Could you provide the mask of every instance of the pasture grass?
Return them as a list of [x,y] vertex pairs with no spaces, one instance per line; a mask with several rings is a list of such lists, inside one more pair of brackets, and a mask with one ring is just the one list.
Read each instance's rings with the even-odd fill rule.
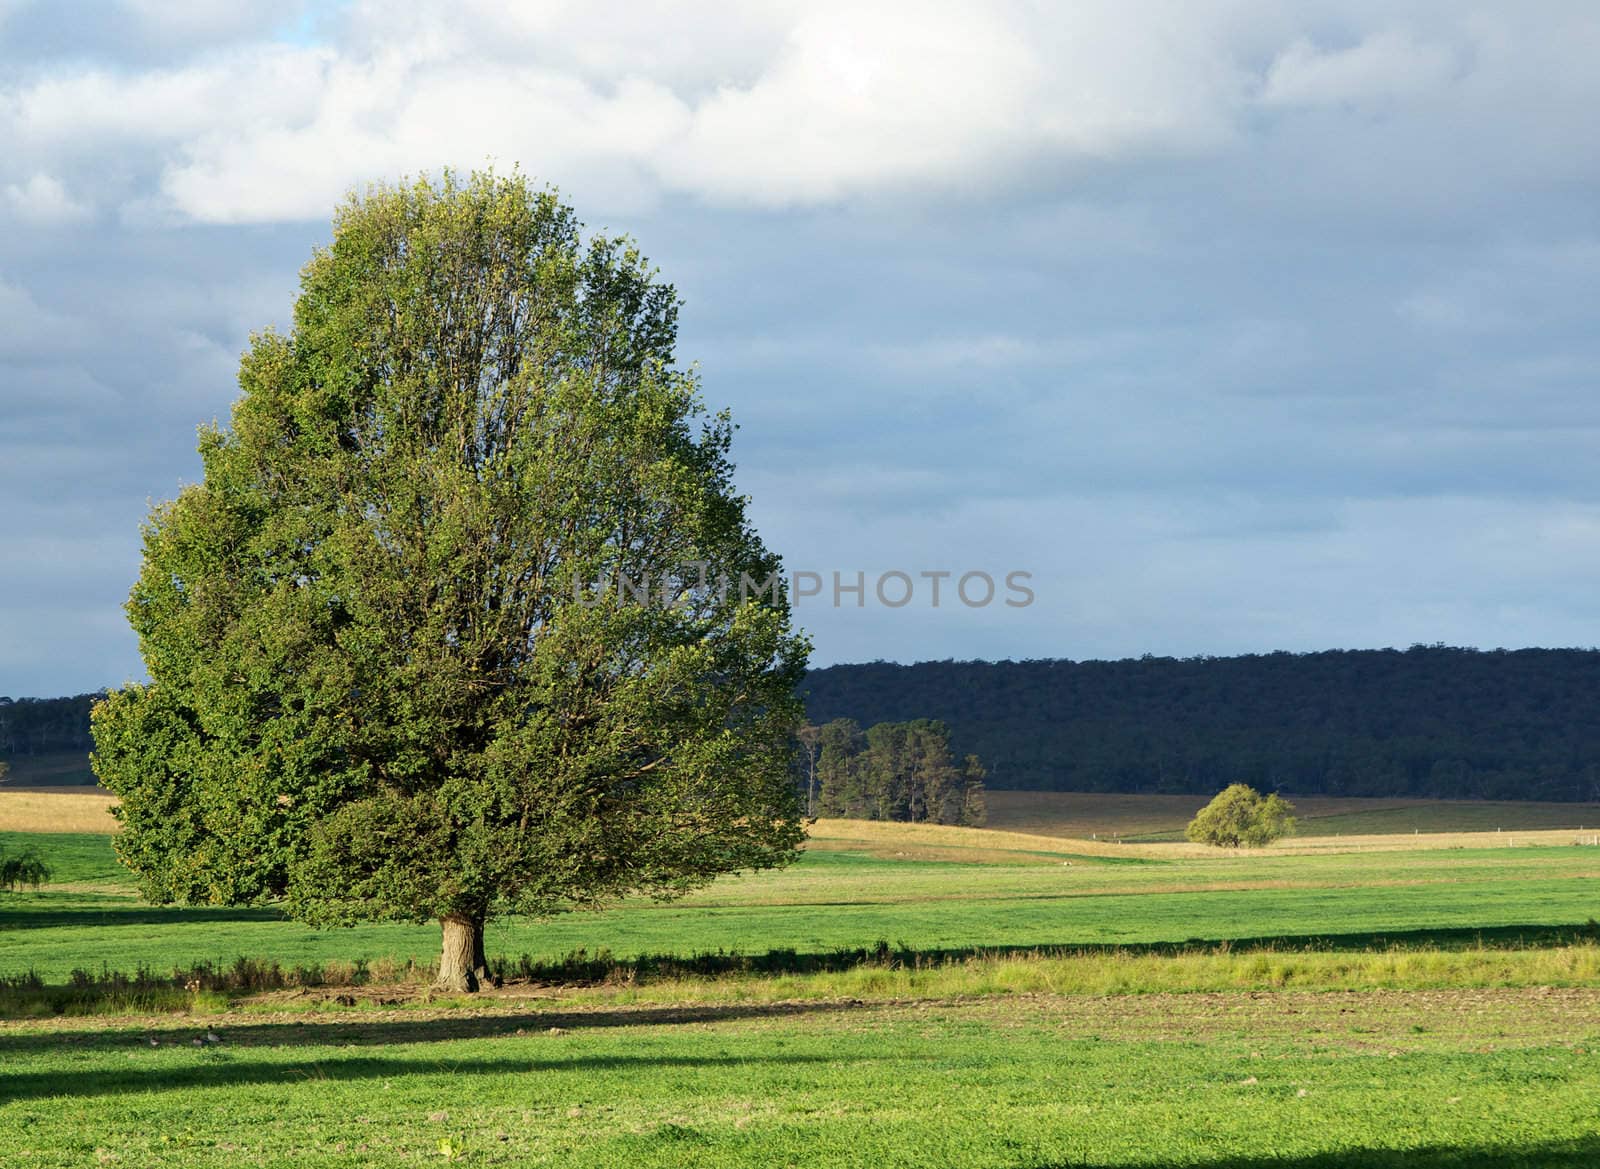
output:
[[[54,890],[66,886],[91,885],[126,894],[132,891],[132,883],[127,872],[117,860],[110,846],[109,837],[102,833],[26,832],[0,830],[0,851],[8,855],[31,852],[44,859],[52,871],[50,885]],[[0,899],[0,912],[11,903]]]
[[[627,961],[646,954],[685,957],[707,953],[828,955],[885,942],[897,950],[926,954],[1253,944],[1316,950],[1539,945],[1571,942],[1595,914],[1600,849],[1565,846],[1296,854],[1271,850],[1254,855],[1162,853],[1161,846],[1126,846],[1116,855],[1099,856],[1057,841],[1026,851],[997,832],[1002,849],[968,847],[980,831],[892,825],[846,826],[831,847],[810,848],[789,870],[729,878],[678,902],[631,901],[602,913],[491,922],[487,937],[490,955],[550,964],[577,950]],[[7,847],[29,844],[57,869],[57,885],[0,898],[0,974],[64,985],[74,970],[123,973],[231,966],[240,956],[308,968],[335,961],[425,965],[437,955],[437,925],[382,924],[319,932],[284,918],[276,908],[154,907],[139,902],[110,855],[109,837],[66,834],[5,836]],[[965,861],[922,859],[919,850]]]
[[[1310,796],[1293,798],[1303,837],[1509,831],[1600,829],[1600,804],[1518,801],[1383,799]],[[1182,840],[1184,827],[1210,796],[998,791],[988,792],[989,826],[1000,830],[1059,837],[1117,839],[1138,842]]]
[[[1397,946],[1361,951],[1329,951],[1276,945],[1087,950],[932,952],[898,950],[886,944],[823,955],[765,954],[644,955],[629,959],[579,950],[556,960],[498,956],[491,963],[503,983],[468,1002],[554,998],[577,1004],[729,1004],[982,997],[1019,994],[1134,995],[1282,991],[1349,991],[1600,986],[1600,928],[1586,937],[1508,948],[1482,944],[1460,949]],[[216,1012],[433,1002],[431,963],[345,961],[287,967],[277,961],[239,958],[231,965],[132,973],[74,970],[63,985],[51,985],[31,974],[0,979],[0,1018]]]
[[0,897],[0,1163],[23,1166],[353,1166],[437,1163],[532,1166],[987,1166],[1014,1169],[1133,1166],[1258,1169],[1600,1165],[1600,924],[1594,923],[1600,848],[1573,847],[1572,833],[1522,831],[1521,846],[1485,834],[1311,839],[1246,854],[1179,844],[1121,844],[996,831],[823,821],[791,869],[724,880],[677,903],[629,902],[604,913],[491,924],[487,946],[507,985],[465,1001],[436,1000],[428,991],[438,927],[383,925],[313,932],[267,908],[162,908],[141,904],[111,852],[103,802],[86,822],[63,804],[37,812],[49,826],[19,832],[14,793],[3,793],[0,846],[36,849],[56,870],[44,890]]
[[641,978],[626,964],[599,986],[564,991],[564,998],[634,1004],[785,1002],[849,999],[903,1000],[1012,995],[1136,995],[1275,991],[1289,988],[1314,992],[1510,987],[1600,987],[1600,946],[1586,942],[1548,948],[1503,950],[1480,947],[1454,951],[1397,948],[1382,951],[1334,952],[1253,947],[1237,952],[1225,947],[1171,952],[1134,950],[974,954],[948,961],[931,961],[916,952],[887,955],[816,973],[712,976],[646,974]]
[[1082,997],[1052,995],[971,1001],[870,1002],[671,1008],[526,1004],[473,1012],[392,1011],[317,1017],[142,1020],[109,1027],[79,1021],[0,1027],[0,1142],[11,1164],[49,1169],[87,1164],[158,1166],[338,1166],[440,1163],[534,1166],[961,1166],[1043,1169],[1072,1166],[1170,1166],[1305,1169],[1342,1165],[1418,1167],[1591,1166],[1599,1156],[1600,1036],[1594,992],[1456,992],[1341,995]]
[[1315,800],[1309,803],[1301,834],[1309,836],[1516,832],[1559,829],[1600,832],[1600,805],[1539,802],[1483,801],[1421,801],[1405,806],[1345,809],[1324,808]]

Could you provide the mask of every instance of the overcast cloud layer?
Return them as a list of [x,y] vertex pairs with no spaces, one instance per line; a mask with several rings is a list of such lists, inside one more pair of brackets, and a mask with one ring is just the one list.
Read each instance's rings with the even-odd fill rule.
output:
[[[238,356],[252,328],[285,323],[299,269],[352,186],[442,166],[511,165],[558,185],[590,225],[631,232],[687,299],[680,355],[702,363],[707,397],[743,423],[735,450],[761,532],[794,569],[824,574],[824,596],[800,602],[820,661],[1182,654],[1411,644],[1590,645],[1600,641],[1600,394],[1600,148],[1600,9],[1591,3],[1140,2],[1036,4],[682,3],[82,4],[0,3],[0,695],[83,691],[143,674],[119,607],[136,572],[142,515],[197,474],[195,424],[228,414]],[[1031,607],[929,605],[926,587],[901,609],[879,605],[869,582],[889,571],[1032,571]],[[833,608],[830,573],[867,573],[867,605]]]

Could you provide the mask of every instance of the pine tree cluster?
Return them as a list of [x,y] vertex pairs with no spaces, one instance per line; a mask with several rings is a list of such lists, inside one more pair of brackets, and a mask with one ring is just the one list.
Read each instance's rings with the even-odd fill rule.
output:
[[981,826],[986,822],[985,771],[975,754],[958,763],[949,746],[949,728],[942,722],[926,719],[873,725],[864,732],[854,720],[840,719],[807,730],[802,740],[811,752],[807,767],[808,807],[819,816],[970,826]]

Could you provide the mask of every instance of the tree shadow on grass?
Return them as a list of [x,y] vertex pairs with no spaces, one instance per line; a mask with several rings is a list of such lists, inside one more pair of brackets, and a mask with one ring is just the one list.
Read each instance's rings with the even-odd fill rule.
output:
[[271,907],[160,907],[127,902],[109,901],[105,904],[77,904],[65,907],[49,907],[36,904],[0,909],[0,931],[95,926],[115,927],[132,926],[172,926],[228,922],[281,922],[289,920],[279,909]]
[[[1600,1164],[1600,1136],[1586,1136],[1570,1140],[1527,1145],[1436,1146],[1404,1149],[1368,1148],[1354,1147],[1314,1154],[1274,1156],[1223,1156],[1216,1159],[1187,1159],[1182,1163],[1193,1169],[1596,1169]],[[1126,1165],[1124,1161],[1070,1160],[1033,1163],[1026,1169],[1109,1169],[1113,1165]]]
[[[564,986],[744,975],[752,977],[840,973],[860,968],[929,969],[981,959],[1127,957],[1269,953],[1277,955],[1393,952],[1542,949],[1600,940],[1600,927],[1592,920],[1583,925],[1555,926],[1541,923],[1480,928],[1436,928],[1339,933],[1205,938],[1151,942],[1044,942],[972,947],[916,948],[880,941],[874,946],[811,952],[783,949],[748,954],[726,951],[622,957],[579,950],[557,959],[496,957],[495,973],[517,983]],[[27,985],[0,1000],[0,1018],[93,1012],[101,1001],[124,1006],[129,992],[169,993],[197,983],[202,989],[231,992],[323,985],[319,966],[283,973],[275,964],[242,958],[235,964],[204,962],[163,977],[142,971],[131,979],[114,971],[65,986]],[[283,919],[273,908],[248,909],[132,910],[107,925],[147,920],[155,924]],[[183,1005],[166,1001],[144,1008],[154,1011]]]
[[[367,1047],[548,1034],[551,1030],[574,1031],[635,1026],[691,1025],[768,1018],[785,1018],[882,1006],[858,1000],[811,1002],[730,1004],[683,1007],[637,1007],[573,1011],[519,1010],[500,1002],[485,1003],[495,1014],[456,1013],[415,1018],[369,1020],[297,1018],[287,1021],[238,1024],[225,1018],[179,1018],[158,1028],[89,1028],[0,1033],[0,1054],[148,1049],[152,1037],[163,1047],[183,1047],[215,1028],[224,1042],[214,1050],[226,1052],[248,1048],[303,1046]],[[10,1076],[0,1078],[0,1099],[10,1091]]]
[[1179,942],[1096,944],[1071,948],[1084,952],[1124,951],[1131,953],[1168,954],[1203,949],[1255,950],[1259,949],[1313,952],[1351,952],[1434,949],[1443,950],[1552,948],[1600,939],[1600,928],[1592,922],[1563,925],[1544,923],[1478,927],[1435,927],[1330,933],[1224,938],[1192,938]]
[[517,978],[556,984],[589,983],[620,978],[701,977],[735,974],[775,975],[836,973],[867,966],[932,968],[981,958],[1123,956],[1131,957],[1251,951],[1283,953],[1350,953],[1401,950],[1542,949],[1600,940],[1600,928],[1593,923],[1564,926],[1534,924],[1479,928],[1438,928],[1244,937],[1194,937],[1178,941],[1132,942],[1049,942],[942,948],[893,947],[885,940],[873,946],[815,952],[775,949],[762,954],[719,952],[688,955],[662,954],[622,958],[578,952],[556,960],[523,960],[507,964],[506,974]]
[[667,1068],[703,1068],[768,1063],[792,1064],[829,1062],[829,1056],[793,1055],[760,1056],[588,1055],[454,1059],[442,1054],[418,1055],[408,1058],[385,1055],[357,1055],[295,1063],[255,1062],[233,1059],[223,1050],[215,1060],[180,1067],[160,1066],[8,1074],[0,1079],[0,1104],[28,1099],[75,1098],[163,1091],[186,1091],[251,1084],[294,1086],[309,1083],[382,1080],[431,1075],[448,1076],[453,1082],[462,1077],[547,1073],[646,1072]]

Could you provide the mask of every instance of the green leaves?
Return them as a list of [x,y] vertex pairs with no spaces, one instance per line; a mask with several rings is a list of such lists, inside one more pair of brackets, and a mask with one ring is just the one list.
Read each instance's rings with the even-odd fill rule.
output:
[[1228,847],[1262,847],[1294,831],[1296,826],[1292,805],[1274,793],[1264,797],[1254,789],[1244,784],[1233,784],[1226,788],[1198,813],[1185,832],[1190,841]]
[[693,590],[671,607],[616,595],[579,602],[595,580],[677,580],[695,562],[717,575],[763,579],[781,564],[754,535],[733,485],[730,421],[704,414],[695,377],[673,365],[678,299],[626,240],[581,238],[573,212],[519,175],[440,179],[372,189],[337,212],[333,241],[305,267],[291,334],[258,333],[243,359],[231,426],[201,434],[204,480],[154,511],[146,530],[144,568],[127,606],[153,681],[114,694],[95,712],[96,770],[124,802],[119,852],[154,900],[230,903],[288,896],[293,912],[316,923],[555,911],[642,890],[670,896],[725,871],[784,863],[801,837],[786,774],[789,733],[801,715],[793,694],[808,653],[781,592],[745,597]]

